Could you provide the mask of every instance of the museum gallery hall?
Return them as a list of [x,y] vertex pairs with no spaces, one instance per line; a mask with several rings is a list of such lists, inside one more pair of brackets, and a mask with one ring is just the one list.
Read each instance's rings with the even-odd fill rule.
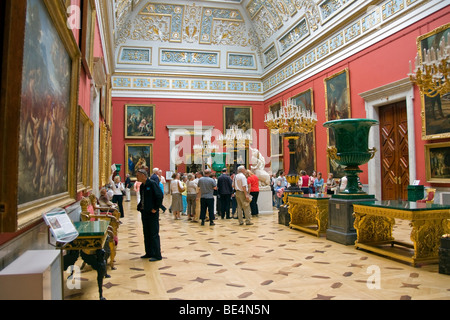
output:
[[[0,108],[0,300],[189,300],[191,305],[178,302],[169,312],[188,315],[275,314],[268,300],[450,300],[450,0],[195,0],[5,0],[0,3],[1,83]],[[203,300],[220,301],[215,311],[200,304]],[[233,302],[247,309],[231,309]]]

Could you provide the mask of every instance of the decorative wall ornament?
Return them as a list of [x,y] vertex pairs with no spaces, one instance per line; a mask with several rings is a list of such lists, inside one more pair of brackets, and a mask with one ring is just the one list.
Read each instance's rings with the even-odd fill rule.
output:
[[266,67],[278,59],[278,56],[277,51],[274,44],[272,44],[269,48],[264,51],[264,61],[265,67]]
[[241,12],[236,9],[223,8],[199,7],[195,5],[183,5],[156,3],[148,2],[134,18],[127,21],[121,21],[121,25],[117,30],[115,42],[117,47],[129,40],[174,42],[199,43],[204,44],[248,47],[256,42],[251,39]]
[[233,41],[231,37],[239,37],[239,33],[233,32],[243,27],[245,30],[245,23],[239,10],[232,9],[203,7],[200,31],[200,43],[210,44],[212,43],[217,44],[221,44],[224,39],[228,38],[228,41]]
[[160,58],[159,65],[187,65],[201,67],[220,67],[220,52],[200,51],[177,50],[167,49],[160,49]]
[[189,89],[195,91],[206,93],[226,93],[235,94],[240,93],[244,94],[259,95],[263,93],[262,83],[257,81],[245,81],[200,79],[196,79],[186,78],[182,79],[178,78],[177,79],[156,77],[134,76],[112,76],[112,86],[114,90],[144,91],[158,91],[162,90],[169,91],[185,91]]
[[310,33],[307,21],[306,21],[305,17],[302,17],[299,22],[295,24],[293,28],[292,28],[285,34],[279,38],[278,42],[280,49],[280,53],[283,54],[308,36]]
[[240,53],[236,53],[228,52],[227,55],[227,68],[248,69],[256,69],[257,67],[256,62],[256,57],[254,54]]
[[320,3],[319,2],[319,7],[323,22],[324,23],[331,19],[332,18],[338,13],[341,11],[353,2],[356,0],[325,0]]
[[[351,0],[248,0],[244,7],[248,14],[246,18],[235,4],[229,3],[223,6],[211,7],[194,4],[155,3],[147,1],[129,1],[121,2],[123,15],[115,21],[115,39],[117,47],[129,41],[128,47],[133,47],[135,41],[154,41],[166,43],[174,49],[180,43],[192,45],[199,44],[217,47],[222,55],[222,61],[227,61],[227,65],[220,68],[224,71],[228,69],[236,69],[229,59],[227,52],[247,52],[251,50],[259,61],[256,69],[242,68],[242,70],[258,70],[259,64],[267,71],[276,66],[277,70],[263,75],[262,82],[262,90],[267,93],[286,81],[303,73],[309,68],[325,61],[335,54],[351,46],[356,47],[361,39],[388,28],[391,24],[410,13],[428,5],[430,1],[420,0],[383,0],[374,5],[369,5],[357,15],[350,9],[356,6],[360,9],[364,8],[359,1]],[[305,33],[299,38],[297,33],[289,33],[301,19],[303,27],[308,28],[309,34]],[[280,56],[292,51],[289,61],[282,60]],[[313,42],[317,33],[324,36],[320,42]],[[346,16],[344,25],[340,20],[345,12]],[[325,28],[333,28],[331,32],[326,32]],[[121,49],[116,49],[118,57]],[[154,49],[160,45],[155,43]],[[134,83],[129,83],[131,89]]]
[[151,63],[152,53],[152,49],[150,48],[138,48],[126,47],[122,47],[119,52],[118,64],[119,63],[130,64],[139,64],[150,65]]
[[199,43],[199,28],[201,21],[202,7],[199,7],[194,4],[192,6],[187,4],[185,10],[184,23],[184,27],[183,40],[188,43]]
[[[389,25],[389,23],[396,19],[400,16],[405,13],[405,9],[415,10],[412,7],[417,6],[421,3],[427,3],[424,0],[406,1],[404,6],[392,4],[393,0],[386,0],[376,6],[372,6],[370,11],[352,20],[341,29],[332,34],[324,41],[318,44],[310,51],[302,54],[295,60],[282,68],[284,70],[294,67],[294,73],[290,77],[297,75],[302,72],[307,68],[318,62],[328,58],[330,54],[342,49],[347,46],[355,43],[363,37],[376,29],[382,29],[384,24]],[[282,80],[278,77],[278,72],[264,79],[263,80],[263,88],[265,92],[277,87],[281,82],[288,78],[286,77]],[[345,7],[340,6],[340,11],[333,14],[336,16],[342,10],[355,1],[345,1]],[[267,67],[266,61],[268,57],[268,48],[263,52],[264,58],[264,67]],[[296,5],[305,3],[300,0],[296,0]],[[392,14],[387,14],[388,8],[393,9]],[[328,1],[324,1],[320,4],[324,4]],[[383,10],[387,13],[382,15]],[[275,54],[271,52],[271,57]],[[329,48],[328,52],[325,48]],[[310,26],[312,31],[314,29]],[[307,18],[308,22],[311,21]]]
[[162,41],[163,37],[169,41],[174,42],[181,42],[182,36],[182,29],[184,10],[184,5],[176,5],[157,3],[149,3],[140,11],[139,15],[143,17],[143,19],[148,20],[155,33],[159,36]]

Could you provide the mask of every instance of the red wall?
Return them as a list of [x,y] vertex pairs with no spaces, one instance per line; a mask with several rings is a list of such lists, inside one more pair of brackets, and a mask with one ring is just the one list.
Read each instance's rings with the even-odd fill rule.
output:
[[[450,14],[450,6],[442,10],[378,43],[360,52],[324,71],[300,83],[295,85],[265,102],[265,112],[269,110],[269,106],[281,100],[285,100],[308,89],[313,88],[315,110],[318,116],[318,122],[316,129],[317,170],[323,173],[327,173],[327,157],[326,153],[327,143],[326,129],[322,125],[326,121],[325,106],[325,92],[324,79],[346,68],[349,70],[351,105],[351,118],[366,118],[365,102],[359,94],[405,78],[409,72],[409,60],[414,61],[417,51],[416,39],[421,35],[425,34],[444,24],[448,23]],[[416,85],[415,88],[414,99],[416,159],[417,167],[417,179],[426,182],[425,167],[424,144],[429,143],[421,139],[422,126],[420,93]],[[362,183],[367,183],[367,165],[360,167],[365,171],[360,175]],[[285,156],[285,168],[289,169],[289,159]]]
[[[162,99],[126,98],[113,98],[112,104],[113,114],[112,137],[113,152],[112,153],[112,163],[124,164],[125,158],[125,143],[140,143],[144,144],[149,143],[153,144],[153,167],[157,167],[164,171],[170,170],[170,140],[167,125],[176,125],[193,126],[195,121],[202,121],[202,126],[212,126],[216,129],[223,131],[223,106],[252,106],[253,127],[258,133],[260,129],[266,129],[264,122],[264,108],[262,102],[215,100],[173,99],[168,98]],[[155,139],[125,139],[125,104],[155,104]],[[121,171],[122,179],[125,172]],[[268,144],[267,139],[263,144]]]

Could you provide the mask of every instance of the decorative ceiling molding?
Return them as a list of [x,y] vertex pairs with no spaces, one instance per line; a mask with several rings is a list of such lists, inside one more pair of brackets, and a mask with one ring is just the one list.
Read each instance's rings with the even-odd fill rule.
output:
[[[280,92],[296,82],[301,81],[374,43],[391,35],[395,27],[400,29],[444,7],[440,0],[368,0],[364,1],[346,0],[247,0],[240,1],[212,0],[191,2],[178,0],[114,0],[115,21],[107,23],[115,29],[110,38],[114,52],[114,80],[113,89],[124,93],[131,91],[158,92],[192,90],[194,95],[211,94],[230,95],[238,93],[260,100],[259,96],[267,98]],[[224,87],[216,86],[218,80]],[[158,73],[165,76],[151,76]]]

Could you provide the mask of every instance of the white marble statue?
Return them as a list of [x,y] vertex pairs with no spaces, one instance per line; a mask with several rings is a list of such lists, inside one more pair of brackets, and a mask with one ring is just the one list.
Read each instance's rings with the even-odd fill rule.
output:
[[264,187],[265,186],[270,186],[270,175],[264,170],[265,166],[265,160],[263,156],[261,154],[258,149],[250,147],[252,154],[251,169],[258,178],[260,183],[260,186]]

